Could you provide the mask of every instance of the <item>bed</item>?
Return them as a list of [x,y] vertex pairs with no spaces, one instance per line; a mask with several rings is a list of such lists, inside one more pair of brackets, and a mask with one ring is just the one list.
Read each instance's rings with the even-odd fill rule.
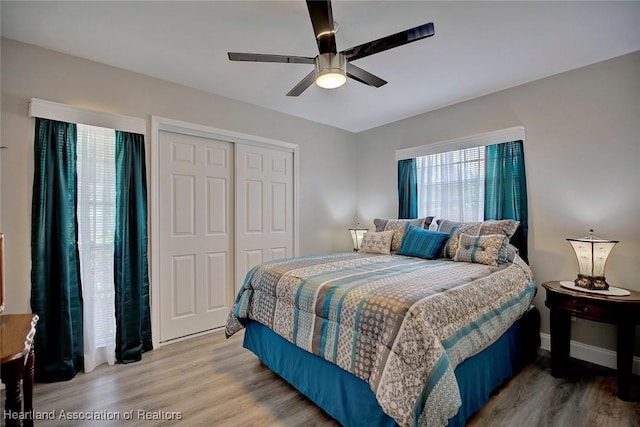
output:
[[433,259],[405,255],[396,247],[396,253],[345,253],[302,257],[271,261],[257,266],[248,273],[226,325],[227,337],[245,328],[244,346],[256,354],[263,363],[295,387],[344,426],[394,425],[409,426],[464,425],[465,421],[485,403],[491,392],[532,358],[539,344],[539,315],[530,305],[536,288],[529,266],[516,255],[507,262],[490,265],[445,257]]

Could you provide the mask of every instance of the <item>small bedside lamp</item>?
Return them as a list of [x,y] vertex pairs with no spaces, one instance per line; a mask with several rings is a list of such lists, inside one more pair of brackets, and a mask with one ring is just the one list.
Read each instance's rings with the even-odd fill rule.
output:
[[360,224],[358,222],[355,228],[349,228],[353,242],[353,250],[357,252],[360,248],[364,235],[370,229],[364,228],[360,228]]
[[609,286],[604,277],[605,265],[608,257],[613,247],[620,241],[600,239],[594,236],[591,228],[589,236],[577,239],[567,238],[572,247],[575,252],[578,262],[579,268],[579,274],[575,281],[576,286],[587,289],[603,290],[607,290]]

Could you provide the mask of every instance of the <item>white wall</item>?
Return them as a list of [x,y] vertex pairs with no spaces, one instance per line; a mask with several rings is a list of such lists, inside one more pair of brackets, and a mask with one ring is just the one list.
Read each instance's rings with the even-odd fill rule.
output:
[[2,152],[1,183],[1,215],[6,244],[6,312],[13,313],[30,311],[30,227],[34,156],[33,151],[34,119],[28,117],[28,102],[32,97],[146,119],[149,130],[150,116],[154,115],[299,144],[300,170],[299,181],[300,255],[348,250],[352,247],[347,229],[354,221],[356,191],[355,182],[356,136],[348,132],[168,82],[2,38],[1,53],[1,87],[2,91],[1,144],[9,147]]
[[[397,214],[397,171],[394,155],[396,150],[522,125],[526,128],[525,160],[527,171],[529,206],[529,259],[539,285],[546,281],[576,278],[577,264],[573,252],[565,238],[585,236],[592,227],[600,237],[621,240],[610,256],[606,271],[608,282],[640,291],[640,52],[631,54],[547,78],[373,129],[358,135],[358,218],[367,222],[378,216],[393,217]],[[599,347],[615,349],[615,327],[579,320],[574,324],[572,339]],[[544,289],[540,286],[535,302],[543,316],[542,331],[549,333],[548,311],[544,305]],[[636,354],[640,353],[640,339],[637,339]]]

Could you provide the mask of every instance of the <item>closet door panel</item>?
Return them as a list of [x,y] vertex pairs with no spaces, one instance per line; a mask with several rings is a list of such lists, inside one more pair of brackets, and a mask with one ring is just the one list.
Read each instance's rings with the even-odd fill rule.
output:
[[233,143],[162,131],[159,135],[159,272],[160,314],[160,341],[163,342],[224,326],[233,299],[234,285],[234,227],[233,218],[234,166]]
[[236,144],[236,230],[236,292],[240,289],[247,272],[258,263],[293,256],[294,231],[293,227],[294,197],[293,152],[248,145]]

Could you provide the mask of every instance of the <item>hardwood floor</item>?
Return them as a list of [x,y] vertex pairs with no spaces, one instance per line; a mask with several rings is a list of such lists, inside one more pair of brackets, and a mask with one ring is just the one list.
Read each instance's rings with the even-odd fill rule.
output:
[[[588,363],[572,359],[572,373],[568,379],[556,379],[551,376],[551,365],[550,352],[543,350],[539,350],[537,359],[516,376],[503,385],[484,407],[467,422],[467,427],[532,427],[536,426],[573,427],[636,427],[640,426],[640,400],[633,402],[626,402],[617,398],[617,379],[615,371]],[[634,376],[634,387],[632,391],[635,398],[640,398],[639,378]]]
[[[250,352],[242,348],[242,332],[226,341],[222,331],[165,346],[143,355],[143,361],[129,365],[101,366],[90,374],[80,374],[69,382],[35,385],[34,406],[39,415],[54,415],[52,420],[36,420],[36,426],[152,426],[169,425],[194,426],[338,426],[336,422],[267,368]],[[549,353],[541,350],[537,360],[516,377],[504,385],[485,407],[468,422],[469,427],[492,426],[595,426],[640,427],[640,402],[622,402],[616,396],[616,380],[614,371],[579,362],[575,377],[568,380],[551,378]],[[84,414],[102,417],[119,417],[119,420],[82,420],[60,419],[65,413],[67,417]],[[132,413],[132,420],[123,419]]]

